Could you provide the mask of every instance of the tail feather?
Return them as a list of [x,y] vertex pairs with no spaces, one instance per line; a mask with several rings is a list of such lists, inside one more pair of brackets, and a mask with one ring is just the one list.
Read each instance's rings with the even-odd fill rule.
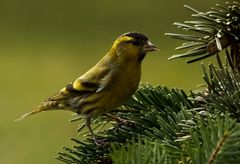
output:
[[38,108],[34,110],[23,115],[17,119],[13,121],[19,121],[31,115],[42,112],[43,111],[45,111],[40,108]]
[[31,115],[45,111],[51,110],[55,110],[64,108],[65,107],[64,104],[59,104],[59,102],[55,101],[48,101],[44,102],[34,110],[23,115],[19,118],[14,121],[19,121]]

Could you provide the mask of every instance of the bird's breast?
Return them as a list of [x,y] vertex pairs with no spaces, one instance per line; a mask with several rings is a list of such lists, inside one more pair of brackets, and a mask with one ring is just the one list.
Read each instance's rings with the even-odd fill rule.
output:
[[122,104],[128,100],[132,95],[136,91],[140,81],[141,75],[141,66],[139,65],[128,65],[120,69],[118,73],[117,71],[114,77],[113,77],[111,86],[109,89],[109,100],[108,105],[112,106],[113,107],[118,106]]

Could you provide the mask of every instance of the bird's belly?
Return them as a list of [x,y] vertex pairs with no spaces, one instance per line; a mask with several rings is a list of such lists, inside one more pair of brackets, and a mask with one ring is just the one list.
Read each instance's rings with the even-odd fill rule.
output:
[[116,107],[120,105],[121,105],[127,101],[132,95],[136,91],[137,87],[138,86],[135,86],[131,88],[124,86],[126,87],[122,86],[118,86],[120,87],[113,93],[109,94],[108,102],[106,103],[109,109],[110,108]]

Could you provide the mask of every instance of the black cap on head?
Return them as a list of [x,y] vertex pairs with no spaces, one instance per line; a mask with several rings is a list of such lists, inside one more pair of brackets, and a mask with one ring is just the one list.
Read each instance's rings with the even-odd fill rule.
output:
[[132,37],[136,40],[148,41],[149,39],[144,35],[138,32],[130,32],[126,33],[120,36],[127,36]]

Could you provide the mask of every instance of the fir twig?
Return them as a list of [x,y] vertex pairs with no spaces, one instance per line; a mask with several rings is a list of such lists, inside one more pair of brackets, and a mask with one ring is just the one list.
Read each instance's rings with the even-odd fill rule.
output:
[[187,63],[195,62],[209,57],[216,54],[226,48],[231,46],[231,55],[225,54],[229,59],[228,61],[230,66],[235,69],[240,70],[240,47],[239,43],[240,39],[240,10],[240,6],[238,2],[234,1],[233,3],[226,2],[226,5],[220,5],[218,4],[209,11],[207,12],[201,12],[189,6],[185,5],[183,6],[193,12],[192,16],[197,20],[191,21],[184,21],[184,23],[175,22],[174,25],[188,32],[193,32],[197,34],[184,34],[166,33],[165,35],[169,36],[173,38],[182,40],[187,42],[176,48],[176,50],[190,49],[188,51],[180,54],[172,55],[168,60],[179,58],[194,58],[187,61]]

